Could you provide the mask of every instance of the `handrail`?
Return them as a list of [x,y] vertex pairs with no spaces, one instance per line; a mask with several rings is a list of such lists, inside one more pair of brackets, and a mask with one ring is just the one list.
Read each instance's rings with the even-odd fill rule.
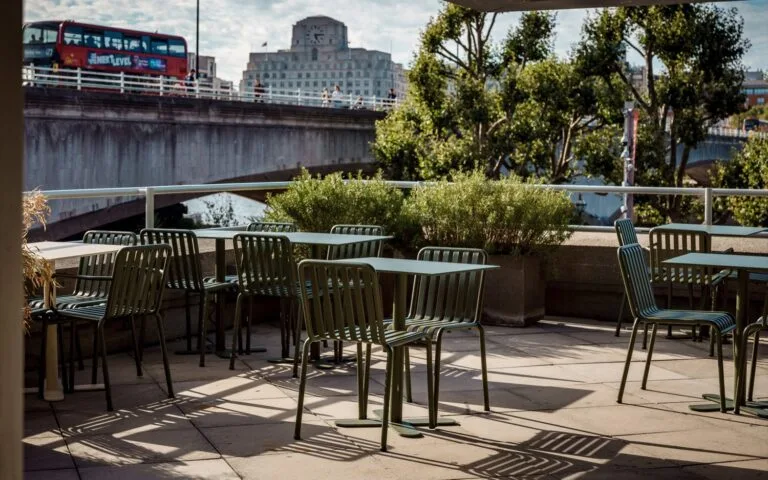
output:
[[[155,196],[160,195],[178,194],[286,190],[293,182],[291,181],[275,181],[271,182],[252,182],[182,185],[160,185],[156,186],[101,188],[39,191],[50,200],[94,198],[136,197],[145,197],[146,228],[154,228],[154,214]],[[713,201],[715,197],[734,196],[768,197],[768,189],[683,188],[631,186],[547,184],[532,184],[530,187],[578,193],[611,193],[622,194],[673,195],[700,196],[704,201],[704,224],[712,224]],[[387,181],[387,183],[403,190],[427,185],[431,182],[407,181]],[[578,231],[611,231],[613,227],[572,225],[572,229]]]
[[280,88],[269,86],[263,87],[263,92],[258,94],[254,91],[239,92],[229,87],[225,88],[207,79],[200,79],[191,81],[165,76],[148,77],[122,73],[101,72],[81,69],[55,69],[46,67],[26,66],[22,68],[22,83],[29,86],[55,87],[104,90],[120,93],[144,94],[159,96],[177,96],[260,103],[286,104],[334,108],[387,110],[402,102],[401,98],[390,99],[373,96],[354,95],[350,93],[343,94],[335,100],[329,95],[323,99],[322,91],[297,88]]

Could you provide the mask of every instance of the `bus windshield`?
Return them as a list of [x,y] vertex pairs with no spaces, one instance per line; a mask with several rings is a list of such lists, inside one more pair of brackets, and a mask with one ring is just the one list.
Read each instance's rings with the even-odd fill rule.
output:
[[48,44],[57,43],[58,27],[55,25],[33,24],[25,27],[23,33],[23,42],[25,45],[32,44]]

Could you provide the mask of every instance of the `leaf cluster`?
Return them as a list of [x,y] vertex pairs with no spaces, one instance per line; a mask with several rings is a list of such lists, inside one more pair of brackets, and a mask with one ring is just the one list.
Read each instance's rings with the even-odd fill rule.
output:
[[25,293],[25,299],[23,307],[23,317],[25,326],[30,318],[30,311],[27,300],[35,291],[40,289],[47,282],[53,282],[53,271],[48,263],[28,246],[27,240],[28,232],[33,226],[38,225],[45,227],[46,220],[50,212],[45,196],[37,190],[24,196],[22,200],[22,236],[21,240],[22,270]]
[[[764,189],[768,188],[768,139],[755,136],[750,136],[743,149],[730,162],[717,164],[711,173],[711,183],[714,188]],[[715,198],[715,210],[723,222],[731,216],[739,225],[752,226],[768,226],[768,198],[760,197],[747,197],[730,196]]]

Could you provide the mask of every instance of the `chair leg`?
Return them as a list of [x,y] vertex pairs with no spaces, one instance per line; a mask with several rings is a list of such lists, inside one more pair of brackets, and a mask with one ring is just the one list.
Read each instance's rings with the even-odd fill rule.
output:
[[99,354],[100,345],[98,324],[94,324],[93,329],[92,363],[91,380],[91,384],[96,384],[98,380],[97,378],[98,374]]
[[[303,410],[304,398],[306,387],[306,379],[309,351],[311,344],[310,338],[307,338],[303,345],[301,355],[301,375],[299,385],[299,392],[294,437],[294,439],[299,440],[301,439],[301,425]],[[297,351],[294,357],[298,358],[299,356]]]
[[434,411],[438,412],[439,402],[440,374],[441,368],[441,359],[442,339],[445,331],[440,328],[435,335],[435,345],[434,366],[433,371],[434,377],[432,398]]
[[38,397],[43,400],[44,397],[45,382],[46,370],[46,351],[48,323],[46,320],[43,320],[42,325],[41,340],[40,363],[39,367],[38,386]]
[[185,290],[185,318],[186,334],[186,338],[187,352],[193,351],[192,350],[191,317],[190,296],[189,291]]
[[648,337],[648,332],[649,326],[648,324],[644,322],[643,334],[643,338],[642,349],[645,350],[647,349]]
[[240,329],[240,323],[242,311],[242,304],[244,295],[241,293],[237,296],[235,314],[234,323],[234,327],[232,343],[232,349],[230,359],[230,364],[229,369],[234,371],[235,363],[235,359],[237,355],[238,342]]
[[[299,351],[301,344],[301,337],[303,314],[303,309],[299,307],[296,317],[296,329],[294,357],[292,377],[295,378],[298,376],[299,360]],[[304,364],[304,369],[306,368],[306,364]]]
[[647,379],[651,363],[653,351],[655,345],[655,341],[656,337],[658,324],[654,323],[652,329],[650,343],[648,348],[646,361],[641,387],[642,391],[646,389]]
[[130,318],[130,322],[132,338],[134,352],[134,356],[137,375],[138,377],[142,377],[143,375],[141,363],[142,363],[139,357],[139,349],[135,321],[135,319],[132,315]]
[[253,313],[253,297],[249,297],[248,307],[248,313],[246,327],[245,350],[246,355],[251,355],[251,329]]
[[142,316],[140,321],[139,334],[139,359],[143,361],[143,352],[146,336],[146,316]]
[[169,363],[167,350],[165,340],[163,321],[162,315],[159,312],[154,315],[156,319],[157,323],[158,335],[160,343],[163,359],[166,380],[169,398],[174,398],[175,396],[173,390],[170,367]]
[[208,295],[203,291],[200,295],[198,314],[198,348],[200,357],[199,358],[199,367],[205,367],[205,358],[207,342],[206,343],[207,333],[207,327],[206,323],[208,311]]
[[630,338],[624,369],[617,399],[617,403],[622,403],[625,386],[627,377],[634,348],[637,332],[639,325],[639,319],[636,319],[633,325],[633,329]]
[[437,425],[437,406],[434,401],[434,378],[432,352],[432,343],[430,337],[425,338],[426,343],[427,377],[428,399],[428,407],[429,429],[435,429]]
[[387,436],[389,424],[390,405],[390,401],[393,379],[393,357],[394,357],[392,348],[385,344],[384,348],[387,354],[387,363],[385,375],[385,388],[381,421],[382,425],[381,438],[381,451],[387,451]]
[[366,344],[365,363],[364,383],[363,384],[365,407],[367,412],[368,399],[370,380],[371,351],[371,344]]
[[108,411],[113,411],[113,406],[111,392],[111,388],[108,369],[107,358],[106,343],[104,335],[104,326],[102,322],[99,322],[98,329],[98,334],[100,346],[100,352],[102,363],[103,378]]
[[615,333],[615,337],[619,337],[624,314],[625,305],[627,301],[626,292],[623,292],[622,295],[620,307],[617,322]]
[[69,377],[68,382],[69,392],[73,392],[75,383],[75,369],[74,358],[77,342],[77,321],[73,319],[70,323],[70,336],[69,359]]
[[[720,407],[720,411],[723,413],[727,412],[726,406],[725,387],[722,350],[722,335],[719,329],[715,329],[712,325],[710,334],[715,336],[715,340],[717,349],[718,375],[719,379]],[[734,397],[734,402],[738,404],[739,392],[735,392],[737,393]],[[737,387],[741,385],[741,382],[737,382]],[[741,378],[743,382],[743,376]]]
[[[758,353],[760,334],[759,329],[755,334],[753,346],[750,371],[749,380],[749,384],[747,398],[748,401],[753,401],[753,396],[755,380],[757,359],[758,357]],[[744,354],[746,357],[746,350],[743,350]]]
[[362,343],[357,343],[357,376],[358,398],[358,418],[362,420],[367,418],[367,403],[364,399],[365,390],[364,386],[367,381],[363,356],[362,353]]
[[485,334],[483,326],[478,323],[477,328],[479,333],[480,339],[481,367],[481,374],[483,387],[484,403],[484,411],[490,411],[488,377],[487,370],[486,349]]
[[413,401],[412,393],[411,374],[411,369],[409,352],[409,348],[407,345],[403,347],[404,349],[404,359],[405,381],[405,398],[408,403],[412,403]]

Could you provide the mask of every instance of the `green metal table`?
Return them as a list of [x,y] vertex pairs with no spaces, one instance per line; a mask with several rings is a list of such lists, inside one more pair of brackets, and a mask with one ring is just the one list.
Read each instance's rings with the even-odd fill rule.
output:
[[[355,259],[343,259],[337,261],[364,263],[372,266],[377,272],[395,274],[393,313],[393,328],[397,330],[405,330],[408,279],[408,275],[421,275],[436,276],[500,268],[494,265],[487,265],[439,262],[405,259],[396,259],[376,257],[367,257]],[[393,353],[393,365],[390,410],[390,421],[393,428],[402,436],[416,438],[423,435],[413,427],[430,425],[427,418],[403,419],[402,411],[403,407],[403,401],[404,359],[405,347],[395,347]],[[338,427],[380,427],[381,423],[377,420],[344,419],[335,422]],[[457,425],[456,421],[452,419],[438,419],[438,425]]]
[[[746,325],[746,314],[749,291],[749,272],[768,272],[768,256],[761,256],[715,253],[690,253],[666,260],[666,264],[682,266],[698,266],[738,270],[738,279],[736,309],[736,329],[733,333],[734,337],[733,346],[735,367],[734,392],[734,400],[739,401],[744,405],[738,388],[740,377],[747,373],[741,371],[741,356],[747,352],[741,352],[739,347],[742,333]],[[768,414],[764,409],[768,408],[768,402],[753,402],[742,409],[761,416]],[[691,410],[698,411],[719,411],[719,405],[715,404],[691,405]],[[703,398],[715,402],[719,402],[719,395],[713,394],[704,394]],[[733,409],[733,401],[728,400],[728,408]]]
[[[377,236],[338,234],[306,232],[250,232],[262,235],[286,236],[293,245],[306,245],[312,247],[312,258],[320,258],[323,247],[348,245],[373,241],[381,241],[391,239],[391,236]],[[246,232],[246,226],[234,227],[203,229],[194,231],[198,238],[215,239],[215,279],[220,282],[224,281],[226,268],[225,255],[225,241],[231,241],[235,235]],[[225,343],[226,339],[224,326],[223,322],[218,322],[216,332],[216,352],[225,354],[228,358]],[[313,352],[313,358],[317,359],[319,355],[319,347],[314,347]],[[221,305],[217,303],[217,318],[220,318],[221,310]]]
[[704,232],[711,236],[740,237],[752,236],[768,230],[766,227],[747,227],[739,226],[717,225],[687,224],[675,223],[671,223],[655,227],[656,230],[672,230],[676,231],[683,230],[699,232]]

